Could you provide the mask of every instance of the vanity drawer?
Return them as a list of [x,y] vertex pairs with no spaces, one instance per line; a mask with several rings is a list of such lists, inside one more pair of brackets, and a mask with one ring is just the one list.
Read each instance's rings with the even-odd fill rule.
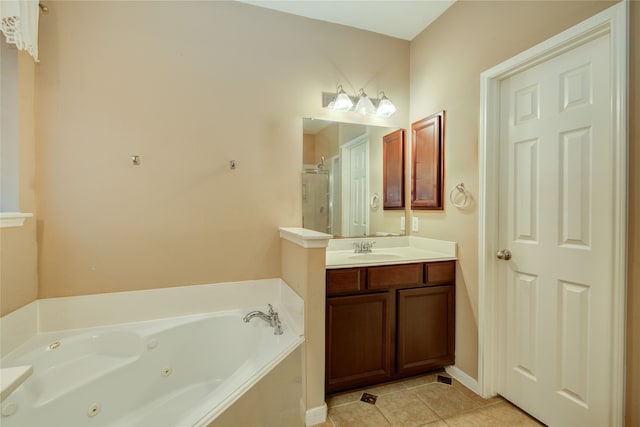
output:
[[366,277],[366,268],[347,268],[345,269],[332,269],[326,270],[326,289],[328,295],[342,294],[347,293],[360,291],[365,289]]
[[368,289],[383,289],[401,286],[411,286],[423,284],[423,264],[409,264],[405,265],[395,265],[375,267],[369,267],[368,271],[367,286]]
[[425,282],[429,285],[435,285],[449,283],[455,283],[455,261],[447,261],[445,262],[434,262],[425,264]]

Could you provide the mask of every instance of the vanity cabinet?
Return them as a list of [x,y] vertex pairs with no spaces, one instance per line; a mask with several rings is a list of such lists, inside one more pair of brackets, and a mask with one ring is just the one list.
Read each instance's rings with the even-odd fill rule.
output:
[[387,291],[350,296],[335,297],[327,299],[327,324],[332,326],[327,331],[326,352],[332,356],[327,359],[326,368],[327,390],[332,391],[346,389],[373,382],[383,382],[392,378],[392,345],[394,302],[392,293]]
[[326,275],[327,302],[326,325],[326,392],[330,393],[378,383],[428,371],[454,363],[455,323],[455,261],[334,269],[328,269]]
[[401,375],[411,375],[454,363],[454,350],[455,338],[454,334],[455,316],[455,294],[453,285],[398,290],[397,298],[397,373]]

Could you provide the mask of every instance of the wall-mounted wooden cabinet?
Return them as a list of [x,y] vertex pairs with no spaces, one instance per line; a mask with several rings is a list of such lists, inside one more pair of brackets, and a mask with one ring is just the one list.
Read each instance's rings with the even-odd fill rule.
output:
[[454,363],[455,323],[455,261],[395,265],[327,270],[326,339],[326,389],[328,393],[374,384],[432,370]]
[[442,111],[414,123],[411,125],[412,137],[411,207],[415,210],[443,210],[444,160],[444,111]]
[[404,189],[404,184],[405,130],[399,129],[383,137],[383,206],[385,210],[404,209],[405,204]]

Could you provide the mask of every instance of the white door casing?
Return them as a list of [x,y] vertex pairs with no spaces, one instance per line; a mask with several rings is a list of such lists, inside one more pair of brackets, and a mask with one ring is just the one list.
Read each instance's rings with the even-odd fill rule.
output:
[[[628,3],[621,3],[482,74],[481,163],[480,223],[479,386],[485,397],[499,392],[551,425],[566,425],[572,421],[580,425],[621,425],[623,419],[626,210],[626,44]],[[497,261],[496,251],[507,248],[513,253],[512,261]],[[499,138],[510,134],[511,142],[501,155]],[[605,60],[588,58],[595,44]],[[500,118],[500,106],[511,105],[510,117]],[[600,93],[596,82],[604,76],[606,93]],[[505,176],[494,172],[512,161]],[[552,111],[561,112],[556,119],[547,115]]]

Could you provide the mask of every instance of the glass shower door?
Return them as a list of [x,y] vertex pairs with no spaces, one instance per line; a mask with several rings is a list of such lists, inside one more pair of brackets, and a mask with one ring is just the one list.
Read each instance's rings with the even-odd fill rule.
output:
[[303,228],[331,234],[329,204],[329,172],[326,170],[305,170],[302,174],[302,187]]

